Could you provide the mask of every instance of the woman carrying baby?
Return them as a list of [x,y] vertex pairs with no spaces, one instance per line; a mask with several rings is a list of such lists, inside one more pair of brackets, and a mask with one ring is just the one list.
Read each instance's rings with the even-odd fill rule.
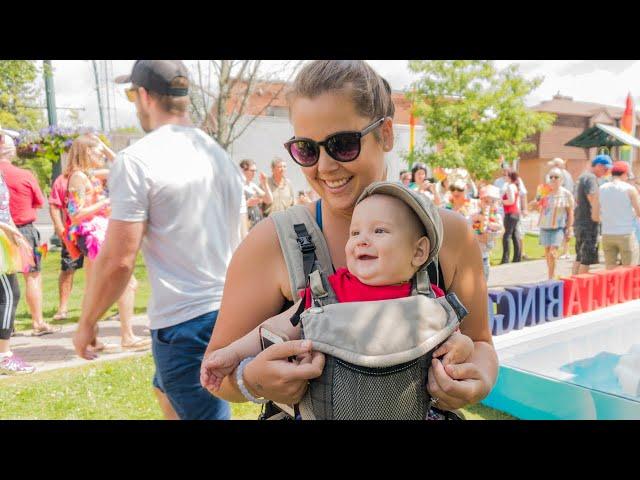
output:
[[[295,136],[288,144],[290,153],[315,191],[319,194],[320,200],[304,207],[317,222],[335,270],[347,267],[347,245],[353,234],[352,216],[358,199],[368,185],[386,178],[385,153],[393,149],[393,106],[389,84],[363,61],[313,61],[302,69],[288,95],[290,114]],[[431,262],[428,269],[430,281],[445,292],[454,292],[470,313],[462,323],[461,332],[473,341],[473,353],[462,363],[444,365],[440,359],[434,358],[429,369],[428,390],[441,409],[453,410],[478,402],[488,394],[496,379],[498,363],[488,326],[487,293],[480,249],[474,234],[465,219],[453,212],[440,209],[443,240],[436,262]],[[256,226],[235,253],[229,266],[221,308],[207,353],[227,346],[298,300],[298,292],[292,291],[289,275],[274,223],[271,219]],[[309,341],[297,340],[268,347],[245,365],[242,378],[244,386],[253,396],[289,404],[298,403],[307,390],[308,382],[322,374],[324,357]],[[235,371],[225,377],[215,395],[233,402],[247,401],[236,383]],[[377,260],[369,259],[371,271],[380,271],[380,255]],[[305,360],[289,363],[288,357],[298,355]],[[251,301],[247,301],[246,292],[251,292]]]

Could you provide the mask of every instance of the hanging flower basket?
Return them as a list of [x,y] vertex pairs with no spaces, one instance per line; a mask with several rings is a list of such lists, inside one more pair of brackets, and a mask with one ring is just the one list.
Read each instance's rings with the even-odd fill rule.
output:
[[18,158],[25,159],[29,159],[37,157],[40,148],[38,144],[20,144],[16,146],[16,153]]

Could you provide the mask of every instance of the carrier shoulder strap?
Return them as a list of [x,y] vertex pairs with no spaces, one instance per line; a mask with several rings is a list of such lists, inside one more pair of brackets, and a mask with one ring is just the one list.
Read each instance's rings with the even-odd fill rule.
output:
[[[295,205],[286,210],[274,213],[270,215],[274,223],[287,268],[288,272],[292,296],[296,302],[296,293],[307,286],[308,276],[313,268],[312,256],[317,261],[321,270],[327,275],[333,273],[333,268],[327,244],[325,239],[311,212],[305,207],[301,205]],[[309,250],[314,247],[313,254],[307,253],[305,258],[304,249]],[[310,246],[304,239],[306,234],[310,239]]]

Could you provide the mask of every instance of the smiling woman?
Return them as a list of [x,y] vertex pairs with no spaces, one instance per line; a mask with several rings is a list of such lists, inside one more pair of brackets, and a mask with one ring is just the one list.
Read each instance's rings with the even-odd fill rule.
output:
[[[305,66],[298,75],[288,96],[294,137],[288,144],[294,161],[305,163],[302,172],[321,200],[296,210],[312,228],[310,234],[314,244],[326,244],[327,263],[337,270],[347,265],[347,246],[350,236],[350,226],[356,202],[368,185],[386,178],[385,153],[392,150],[394,141],[393,128],[394,109],[389,84],[363,61],[314,61]],[[446,365],[435,359],[428,369],[428,391],[442,409],[455,409],[479,401],[487,395],[497,376],[497,360],[488,328],[486,283],[484,279],[481,255],[474,233],[460,215],[442,210],[438,212],[441,219],[444,240],[438,256],[429,267],[430,280],[444,291],[455,293],[470,312],[461,327],[462,332],[474,341],[474,351],[465,363]],[[228,270],[220,312],[207,353],[228,345],[279,312],[298,298],[297,285],[290,280],[287,260],[281,249],[275,221],[267,219],[256,226],[235,253]],[[322,375],[324,358],[309,342],[291,341],[269,347],[253,359],[246,359],[239,375],[252,398],[263,397],[281,403],[296,403],[304,396],[309,380]],[[236,372],[227,376],[216,395],[238,403],[248,398],[238,389]],[[302,354],[305,361],[290,363],[287,358]],[[252,292],[252,302],[245,301],[247,291]]]

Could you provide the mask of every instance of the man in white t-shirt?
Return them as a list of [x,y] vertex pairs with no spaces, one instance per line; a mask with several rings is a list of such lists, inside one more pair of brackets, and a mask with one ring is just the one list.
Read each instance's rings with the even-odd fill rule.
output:
[[142,247],[152,292],[148,308],[154,361],[156,368],[153,384],[165,418],[196,419],[229,419],[230,411],[227,403],[213,396],[200,386],[199,368],[213,329],[221,300],[227,267],[234,251],[240,241],[246,214],[241,171],[217,143],[189,122],[188,71],[180,60],[139,60],[134,65],[131,75],[117,78],[116,82],[133,84],[126,91],[129,100],[135,102],[138,118],[147,135],[118,154],[111,169],[108,183],[112,212],[103,248],[95,261],[94,275],[88,283],[74,344],[78,355],[89,360],[96,357],[91,345],[96,335],[96,322],[117,299],[126,286],[134,267],[138,248]]

